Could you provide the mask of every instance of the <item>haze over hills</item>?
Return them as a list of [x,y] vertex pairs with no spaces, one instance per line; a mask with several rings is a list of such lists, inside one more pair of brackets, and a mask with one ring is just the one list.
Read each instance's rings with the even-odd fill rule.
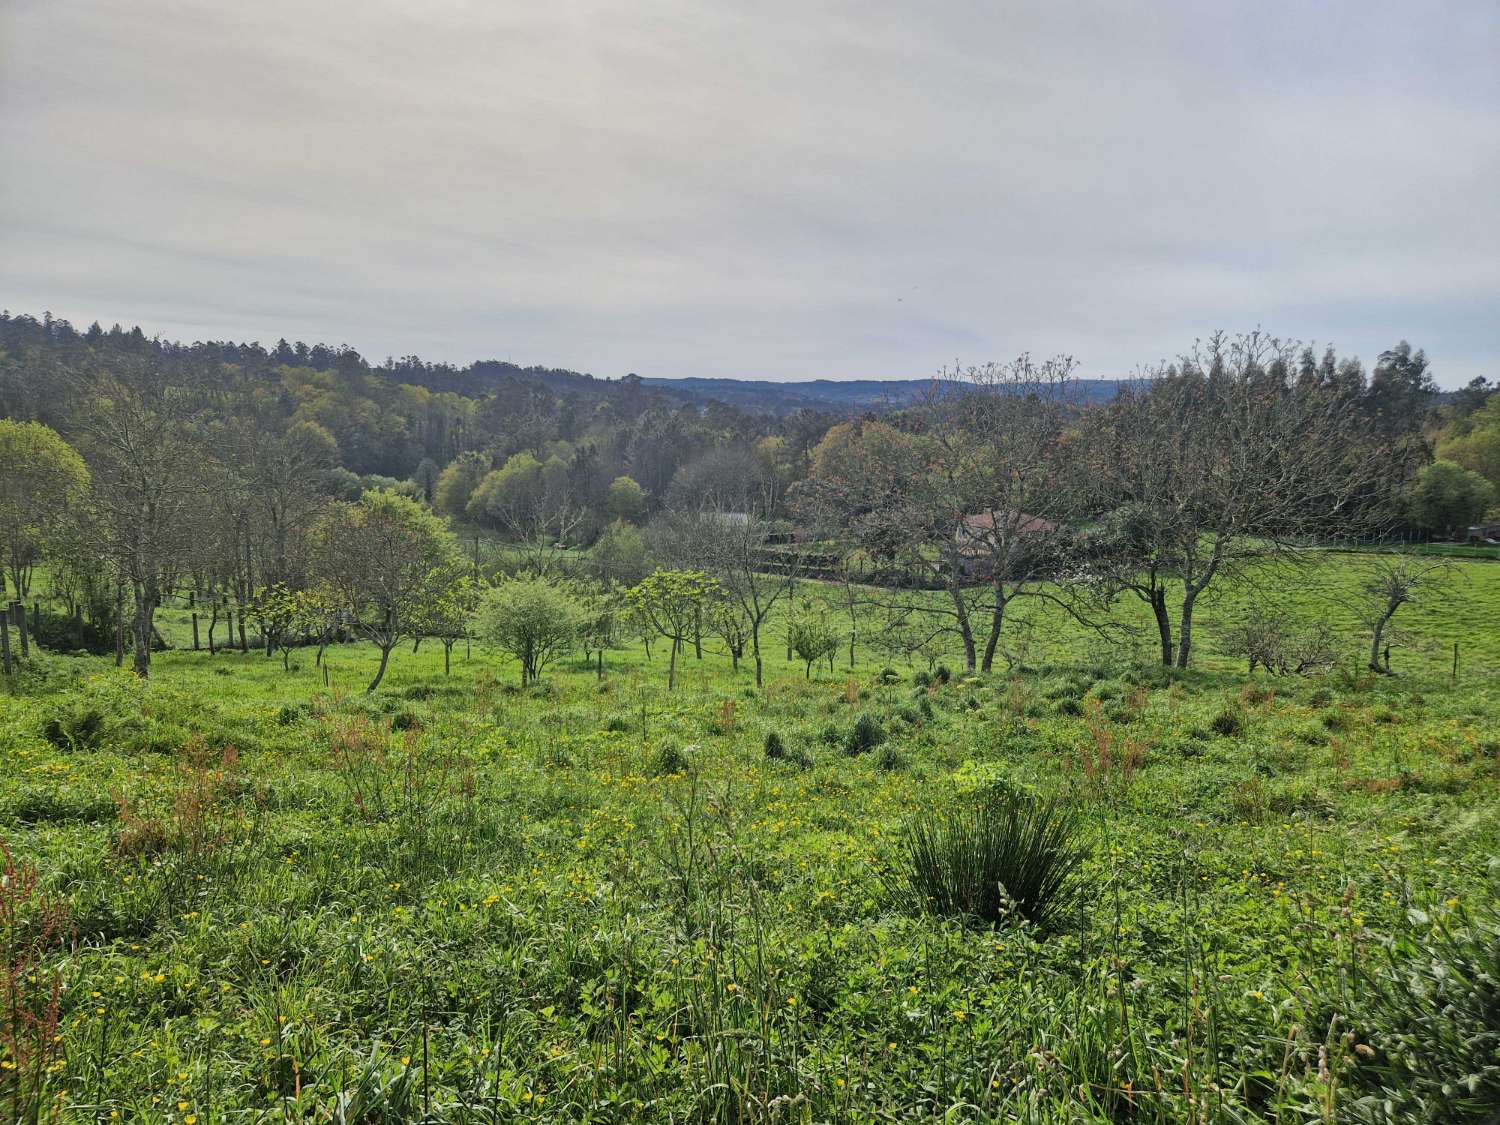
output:
[[[776,413],[788,413],[802,408],[829,411],[898,409],[919,400],[931,391],[934,381],[930,379],[776,381],[722,378],[670,378],[646,377],[642,383],[695,402],[718,401],[744,409]],[[1073,385],[1079,402],[1095,402],[1109,399],[1122,381],[1105,379],[1080,379]]]

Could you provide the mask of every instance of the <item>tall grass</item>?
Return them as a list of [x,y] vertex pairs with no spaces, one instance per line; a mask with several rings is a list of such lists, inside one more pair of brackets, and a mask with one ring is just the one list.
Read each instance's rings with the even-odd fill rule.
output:
[[1076,841],[1075,815],[1059,801],[1040,801],[1006,788],[993,787],[979,793],[971,804],[917,817],[907,824],[885,883],[894,900],[909,910],[994,924],[1017,914],[1040,927],[1053,925],[1072,900],[1083,853]]

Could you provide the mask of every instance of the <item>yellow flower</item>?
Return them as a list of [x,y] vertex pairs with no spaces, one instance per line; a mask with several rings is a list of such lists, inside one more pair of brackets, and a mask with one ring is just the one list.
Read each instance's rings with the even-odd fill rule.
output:
[[401,1061],[403,1066],[409,1066],[411,1061],[410,1056],[403,1056]]
[[788,1006],[793,1007],[797,1006],[798,1000],[796,996],[789,996],[786,1002]]

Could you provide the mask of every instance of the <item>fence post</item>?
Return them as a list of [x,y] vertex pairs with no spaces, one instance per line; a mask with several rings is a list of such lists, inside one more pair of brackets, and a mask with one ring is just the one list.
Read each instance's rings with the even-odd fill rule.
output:
[[9,677],[13,672],[9,630],[9,614],[0,614],[0,662],[3,666],[4,676]]
[[198,615],[194,611],[191,615],[193,641],[193,649],[195,652],[200,650]]
[[29,643],[27,625],[27,611],[23,601],[16,600],[12,606],[12,614],[19,631],[21,656],[24,659],[29,657]]
[[1456,686],[1459,662],[1459,643],[1456,639],[1453,644],[1452,683]]

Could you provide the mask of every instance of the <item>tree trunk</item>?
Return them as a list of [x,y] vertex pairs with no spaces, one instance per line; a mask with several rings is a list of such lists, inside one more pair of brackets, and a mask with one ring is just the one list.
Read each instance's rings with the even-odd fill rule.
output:
[[117,583],[116,594],[115,621],[115,662],[117,667],[122,666],[124,658],[124,592],[122,583]]
[[142,678],[149,678],[156,592],[154,580],[134,584],[135,608],[133,665],[135,673]]
[[198,615],[195,611],[191,616],[193,640],[193,650],[196,652],[200,650],[200,641]]
[[1171,623],[1166,603],[1166,589],[1157,585],[1150,590],[1148,600],[1153,612],[1158,629],[1162,666],[1169,667],[1173,664],[1173,648]]
[[669,691],[673,690],[675,686],[675,668],[680,640],[680,638],[674,636],[670,654],[669,669]]
[[762,686],[763,664],[759,640],[759,620],[752,621],[751,633],[755,670],[755,681],[758,688]]
[[1397,607],[1389,606],[1374,623],[1372,642],[1370,653],[1369,668],[1376,672],[1389,672],[1388,660],[1384,669],[1381,663],[1381,653],[1383,634]]
[[985,673],[991,672],[999,638],[1001,634],[1008,599],[997,588],[990,627],[982,658],[981,671]]
[[367,694],[372,693],[376,690],[385,675],[390,654],[396,643],[395,642],[381,645],[381,659],[376,675],[367,687]]
[[949,591],[955,606],[956,617],[964,647],[966,670],[970,672],[976,670],[977,660],[976,645],[965,599],[960,587],[955,582],[949,584]]
[[1180,669],[1186,669],[1189,665],[1192,641],[1193,610],[1199,590],[1191,586],[1187,586],[1184,591],[1180,612],[1178,642],[1176,666]]

